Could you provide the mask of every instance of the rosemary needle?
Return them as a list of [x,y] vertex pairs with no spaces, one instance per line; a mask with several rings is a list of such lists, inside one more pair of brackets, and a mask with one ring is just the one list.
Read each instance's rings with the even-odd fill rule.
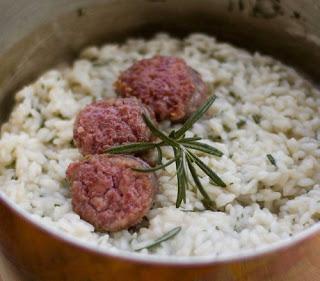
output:
[[136,142],[138,143],[133,143],[122,145],[117,146],[107,149],[107,152],[111,154],[125,154],[134,153],[151,149],[156,147],[157,145],[156,143],[142,142]]
[[168,166],[175,162],[176,162],[176,160],[178,159],[174,158],[164,164],[159,165],[155,167],[149,168],[144,168],[146,169],[140,168],[132,168],[132,170],[139,172],[153,172],[158,170],[163,169]]
[[216,98],[216,96],[211,96],[198,110],[191,115],[180,129],[175,133],[175,137],[178,138],[179,138],[188,130],[201,118],[214,102]]
[[162,236],[153,241],[146,245],[138,248],[134,249],[135,251],[139,251],[143,249],[150,249],[159,246],[161,243],[170,239],[177,235],[181,230],[182,229],[180,226],[172,229],[166,233]]

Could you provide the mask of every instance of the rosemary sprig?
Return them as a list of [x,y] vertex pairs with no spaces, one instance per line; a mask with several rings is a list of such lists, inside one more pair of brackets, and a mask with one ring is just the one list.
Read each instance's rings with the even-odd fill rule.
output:
[[[222,187],[226,187],[226,185],[219,176],[200,159],[193,151],[200,151],[207,154],[222,157],[223,153],[219,150],[207,144],[199,142],[202,139],[198,137],[185,138],[185,133],[201,118],[214,102],[216,96],[212,96],[186,121],[180,129],[176,131],[171,131],[169,135],[159,130],[147,116],[143,114],[143,118],[146,124],[154,136],[157,136],[160,140],[154,143],[143,143],[145,142],[122,145],[108,149],[106,153],[117,154],[134,153],[156,148],[158,152],[158,164],[156,167],[145,169],[134,169],[135,171],[142,172],[153,172],[164,168],[174,163],[176,164],[178,192],[177,191],[176,208],[180,207],[181,203],[186,201],[186,191],[190,185],[194,184],[203,197],[204,206],[212,209],[213,203],[209,196],[202,185],[198,175],[194,166],[198,166],[210,179],[213,184]],[[162,165],[162,157],[161,146],[168,146],[172,147],[174,154],[174,158]]]
[[176,227],[166,233],[164,235],[149,243],[148,245],[140,247],[135,249],[135,251],[139,251],[143,249],[149,249],[154,248],[160,245],[161,243],[170,239],[177,235],[181,230],[183,228],[179,227]]

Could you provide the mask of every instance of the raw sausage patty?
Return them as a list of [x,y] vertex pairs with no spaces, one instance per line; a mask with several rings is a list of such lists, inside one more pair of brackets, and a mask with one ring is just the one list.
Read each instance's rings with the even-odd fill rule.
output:
[[140,60],[123,72],[115,83],[115,88],[117,93],[125,97],[134,96],[138,98],[144,103],[150,106],[154,111],[158,120],[170,119],[175,122],[184,120],[200,106],[207,99],[207,86],[201,79],[200,74],[186,64],[185,61],[179,58],[166,56],[156,56],[152,58]]
[[129,98],[122,98],[102,100],[88,105],[78,114],[74,127],[74,142],[83,155],[103,153],[108,148],[122,144],[145,141],[146,142],[151,140],[152,136],[142,117],[143,113],[153,116],[150,110],[137,99],[133,97]]
[[133,156],[117,155],[114,156],[110,155],[103,154],[88,156],[84,160],[70,164],[67,170],[67,178],[71,185],[72,205],[74,211],[79,214],[81,218],[94,225],[97,230],[104,231],[116,231],[126,229],[139,223],[149,210],[151,208],[155,194],[157,190],[157,179],[153,173],[144,173],[133,171],[132,168],[145,168],[149,166],[142,160]]

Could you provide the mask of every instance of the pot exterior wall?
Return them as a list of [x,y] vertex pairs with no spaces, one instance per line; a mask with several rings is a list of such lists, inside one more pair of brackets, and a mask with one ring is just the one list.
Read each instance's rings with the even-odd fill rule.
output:
[[310,237],[294,246],[265,255],[260,255],[256,257],[238,261],[190,266],[164,265],[158,265],[116,258],[91,251],[76,245],[72,245],[35,226],[15,212],[4,202],[0,199],[0,220],[2,224],[0,230],[1,249],[10,262],[19,272],[21,280],[32,281],[125,281],[129,280],[140,281],[178,281],[182,279],[186,281],[237,281],[241,280],[250,281],[261,281],[265,280],[280,281],[318,281],[320,274],[320,235]]

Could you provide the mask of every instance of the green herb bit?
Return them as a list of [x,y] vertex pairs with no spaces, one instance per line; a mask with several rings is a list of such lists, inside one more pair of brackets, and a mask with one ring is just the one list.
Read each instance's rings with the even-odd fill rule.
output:
[[267,157],[271,164],[275,166],[276,168],[277,166],[276,161],[272,155],[271,154],[267,154]]
[[245,126],[246,125],[246,121],[242,119],[241,120],[237,122],[237,128],[239,129]]
[[231,130],[231,128],[227,125],[223,124],[223,128],[225,132],[226,131],[228,134]]
[[235,101],[240,101],[241,99],[242,98],[235,93],[236,92],[230,91],[229,94]]
[[256,124],[260,124],[262,116],[258,114],[254,114],[252,117],[254,121]]
[[173,238],[174,237],[180,232],[182,228],[179,226],[180,227],[176,227],[166,233],[162,236],[158,238],[149,244],[145,246],[134,249],[135,251],[139,251],[143,249],[149,249],[154,248],[160,246],[161,243],[168,240]]
[[237,98],[236,94],[232,91],[230,91],[229,94],[231,97],[236,98]]
[[223,137],[219,136],[208,135],[208,139],[214,142],[222,142],[222,138]]

